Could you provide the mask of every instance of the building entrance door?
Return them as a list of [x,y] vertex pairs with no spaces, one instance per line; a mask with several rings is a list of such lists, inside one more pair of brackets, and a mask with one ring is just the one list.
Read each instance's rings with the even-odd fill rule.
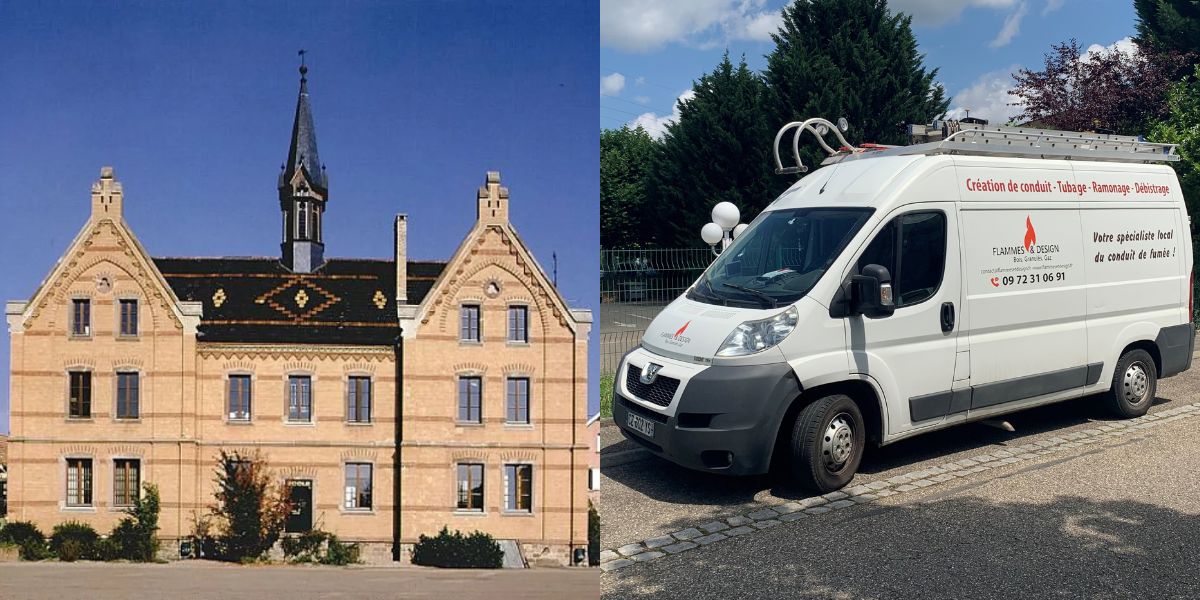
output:
[[303,533],[309,531],[312,526],[312,481],[305,479],[294,479],[286,481],[292,506],[292,510],[287,519],[285,529],[286,533]]

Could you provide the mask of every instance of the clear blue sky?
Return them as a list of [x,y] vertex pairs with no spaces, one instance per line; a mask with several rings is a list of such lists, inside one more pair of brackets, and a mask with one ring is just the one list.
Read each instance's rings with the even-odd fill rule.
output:
[[[768,35],[778,29],[780,9],[790,2],[783,0],[601,0],[601,106],[599,120],[601,128],[614,128],[640,119],[654,134],[671,115],[675,100],[699,76],[715,67],[727,47],[734,61],[744,54],[750,67],[761,71],[774,45]],[[1005,93],[1012,85],[1011,73],[1019,66],[1039,70],[1051,45],[1075,37],[1085,49],[1091,45],[1108,46],[1135,34],[1132,0],[890,0],[889,7],[913,16],[913,29],[927,66],[940,68],[938,79],[953,98],[951,111],[971,108],[971,113],[999,123],[1020,112],[1004,105],[1012,99]],[[810,115],[834,118],[839,115]]]
[[[277,177],[286,154],[298,86],[297,49],[307,48],[310,88],[321,157],[330,176],[330,199],[325,222],[326,255],[334,257],[390,257],[393,214],[408,212],[410,258],[448,259],[474,221],[475,193],[489,170],[499,170],[510,191],[513,223],[548,271],[557,251],[559,288],[572,306],[598,309],[598,149],[596,77],[598,61],[596,2],[564,0],[533,4],[506,2],[384,2],[0,3],[0,183],[0,300],[28,299],[88,217],[91,185],[103,165],[112,165],[125,188],[125,217],[152,256],[279,256]],[[8,431],[8,335],[0,350],[0,432]],[[598,410],[598,339],[592,334],[590,410]]]

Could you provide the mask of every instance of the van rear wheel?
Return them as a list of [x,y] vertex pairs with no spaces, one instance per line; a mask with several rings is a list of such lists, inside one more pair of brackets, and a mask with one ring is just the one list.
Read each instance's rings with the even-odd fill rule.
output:
[[797,416],[791,433],[791,472],[801,486],[822,493],[830,492],[844,487],[853,477],[860,463],[866,440],[866,432],[861,412],[852,398],[842,394],[836,394],[823,397],[804,407]]
[[1157,372],[1154,360],[1145,350],[1135,349],[1127,352],[1118,361],[1114,374],[1111,388],[1107,394],[1111,410],[1119,417],[1128,418],[1138,417],[1146,413],[1153,402],[1156,391]]

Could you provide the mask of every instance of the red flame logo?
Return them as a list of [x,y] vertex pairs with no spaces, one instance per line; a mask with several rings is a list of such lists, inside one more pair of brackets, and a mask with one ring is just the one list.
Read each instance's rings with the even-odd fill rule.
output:
[[1036,233],[1029,216],[1027,215],[1026,225],[1027,229],[1024,239],[1024,245],[1027,252],[1031,250],[1032,245],[1036,242]]
[[690,324],[690,320],[684,324],[681,328],[676,331],[673,337],[677,338],[683,334]]

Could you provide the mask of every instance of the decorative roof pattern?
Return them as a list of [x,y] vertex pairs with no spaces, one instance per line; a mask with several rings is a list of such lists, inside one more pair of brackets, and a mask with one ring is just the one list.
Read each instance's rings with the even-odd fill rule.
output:
[[[289,272],[276,258],[155,258],[154,262],[180,300],[204,303],[198,340],[206,342],[388,345],[394,342],[399,332],[394,294],[395,284],[394,261],[387,260],[331,259],[314,273],[301,274]],[[410,302],[420,303],[445,267],[445,263],[409,261],[407,291]]]

